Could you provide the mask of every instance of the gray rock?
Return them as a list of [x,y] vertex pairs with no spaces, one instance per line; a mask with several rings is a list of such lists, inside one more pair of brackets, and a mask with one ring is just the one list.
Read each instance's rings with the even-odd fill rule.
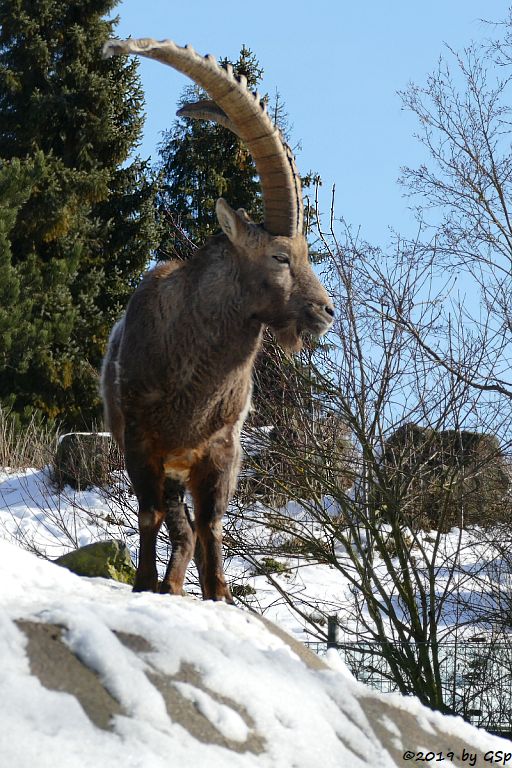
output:
[[83,490],[88,488],[106,486],[109,482],[109,473],[119,460],[118,452],[109,433],[96,433],[75,432],[62,435],[59,439],[52,468],[52,478],[60,490],[67,485],[77,490]]
[[131,558],[129,550],[123,541],[107,540],[90,544],[67,553],[53,562],[58,565],[64,567],[80,576],[109,578],[124,583],[133,585],[136,570]]

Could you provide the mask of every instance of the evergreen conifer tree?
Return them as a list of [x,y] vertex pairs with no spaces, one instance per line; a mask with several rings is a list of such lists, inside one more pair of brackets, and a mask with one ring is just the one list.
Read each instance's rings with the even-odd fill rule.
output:
[[24,321],[27,330],[22,361],[11,347],[0,360],[0,400],[23,414],[37,409],[70,425],[85,425],[99,415],[97,374],[109,329],[143,270],[156,234],[153,203],[154,190],[139,159],[126,163],[141,134],[143,100],[135,61],[101,60],[101,46],[112,34],[115,20],[105,20],[118,0],[34,0],[30,4],[19,0],[0,0],[0,166],[14,170],[16,159],[30,164],[37,155],[38,177],[17,209],[16,222],[10,227],[8,248],[10,274],[25,302]]
[[39,177],[39,170],[35,162],[14,160],[0,165],[0,344],[0,370],[14,363],[21,370],[25,363],[27,355],[26,351],[33,342],[30,325],[27,321],[30,311],[30,299],[26,292],[22,291],[20,276],[13,265],[10,239],[20,207],[25,203]]

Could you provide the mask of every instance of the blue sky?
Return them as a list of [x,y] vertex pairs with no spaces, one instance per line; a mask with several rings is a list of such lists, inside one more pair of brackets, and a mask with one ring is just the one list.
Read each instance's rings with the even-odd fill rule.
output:
[[[200,53],[235,59],[243,43],[252,48],[265,72],[261,91],[272,95],[277,88],[285,102],[292,128],[292,143],[300,142],[297,160],[300,171],[316,170],[324,181],[323,208],[327,210],[331,185],[336,184],[336,211],[373,243],[384,245],[389,238],[389,227],[411,234],[415,227],[400,187],[395,183],[402,165],[417,165],[424,156],[413,134],[417,127],[414,117],[402,109],[398,93],[411,81],[421,84],[435,66],[446,42],[459,51],[471,41],[488,37],[491,31],[481,19],[501,20],[506,17],[510,0],[404,0],[349,2],[345,0],[277,0],[246,4],[232,0],[179,0],[122,0],[116,10],[121,19],[116,32],[120,36],[170,38],[182,45],[189,43]],[[178,98],[188,79],[156,62],[141,60],[141,75],[146,97],[147,121],[140,155],[156,159],[160,133],[172,124]]]

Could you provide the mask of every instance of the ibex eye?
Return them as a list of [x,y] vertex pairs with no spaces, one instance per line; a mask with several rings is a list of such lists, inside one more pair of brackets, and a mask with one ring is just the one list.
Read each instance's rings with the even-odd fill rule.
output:
[[286,253],[278,253],[272,256],[277,261],[282,264],[290,264],[290,260]]

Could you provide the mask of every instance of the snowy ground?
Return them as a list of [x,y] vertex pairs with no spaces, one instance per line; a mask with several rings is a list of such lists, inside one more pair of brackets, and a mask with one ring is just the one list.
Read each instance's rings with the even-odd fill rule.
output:
[[[321,766],[402,765],[396,756],[412,745],[406,741],[412,726],[397,727],[395,721],[411,715],[424,729],[418,746],[438,757],[446,745],[463,738],[481,756],[474,762],[460,759],[460,764],[483,765],[491,762],[483,756],[492,752],[494,764],[505,765],[506,742],[498,742],[460,721],[425,710],[414,699],[372,694],[373,709],[386,705],[392,713],[380,718],[380,731],[368,722],[363,705],[371,694],[351,677],[335,652],[327,659],[336,671],[312,674],[279,638],[268,634],[253,615],[231,608],[188,599],[132,594],[129,587],[100,579],[81,579],[49,562],[72,548],[108,537],[124,538],[135,553],[137,540],[133,499],[127,498],[121,477],[118,491],[55,492],[46,471],[4,472],[0,474],[0,718],[0,764],[23,768],[37,764],[39,768],[86,768],[91,765],[168,766],[170,753],[176,765],[245,766]],[[158,691],[148,681],[146,663],[121,645],[113,631],[141,634],[156,650],[146,659],[159,673],[172,674],[187,662],[199,668],[208,688],[246,708],[257,731],[266,735],[265,755],[230,753],[218,746],[199,743],[169,717]],[[23,618],[64,626],[66,644],[98,674],[106,687],[122,705],[125,715],[116,717],[112,732],[98,731],[70,695],[45,689],[29,671],[25,637],[12,621]],[[287,570],[272,577],[293,593],[305,609],[333,611],[348,593],[348,585],[336,569],[283,557]],[[288,606],[275,587],[240,556],[226,563],[230,582],[252,587],[258,608],[299,640],[307,638],[305,620]],[[176,687],[227,738],[244,743],[250,726],[236,711],[188,683],[179,682]],[[484,553],[467,546],[464,566],[470,573]],[[248,538],[260,535],[249,514],[243,524]],[[286,513],[298,520],[305,512],[292,504]],[[189,589],[198,592],[192,568]],[[389,735],[391,746],[383,748],[382,733]],[[443,546],[451,550],[449,533]],[[459,764],[446,753],[446,761]]]
[[[105,538],[125,539],[136,560],[138,537],[136,526],[136,501],[127,495],[124,479],[120,475],[117,487],[105,492],[97,490],[76,492],[66,486],[62,493],[57,493],[46,471],[31,470],[11,472],[4,470],[0,475],[0,537],[52,561],[71,549]],[[339,570],[327,565],[308,562],[293,556],[277,558],[283,570],[272,574],[270,581],[266,576],[257,574],[257,562],[240,556],[226,559],[226,570],[229,582],[245,591],[244,603],[263,614],[302,641],[319,639],[306,619],[307,616],[327,616],[343,610],[352,600],[349,583]],[[506,567],[497,557],[492,547],[471,533],[454,530],[435,544],[438,548],[437,557],[436,587],[441,593],[448,577],[455,581],[450,569],[456,552],[460,574],[460,589],[455,589],[453,599],[446,599],[440,621],[448,636],[453,627],[467,625],[463,631],[468,635],[475,632],[472,628],[473,618],[493,606],[497,585],[501,595],[512,594],[512,578]],[[244,541],[253,545],[266,535],[260,510],[254,515],[247,509],[240,521],[235,513],[231,515],[231,524],[236,525]],[[299,520],[307,514],[299,505],[291,501],[284,512],[287,517]],[[195,572],[191,565],[186,588],[192,595],[200,593]],[[164,570],[169,555],[162,536],[160,569]],[[279,585],[291,595],[298,611],[293,609],[279,592]],[[350,562],[340,545],[336,556],[350,569]],[[434,545],[426,533],[423,545],[426,551]],[[350,633],[358,630],[351,618],[346,621]],[[312,534],[321,536],[320,525],[312,523]],[[382,577],[385,584],[385,566],[381,563]],[[484,572],[481,567],[488,562],[489,566]],[[229,519],[224,527],[229,531]],[[460,640],[462,630],[457,629]]]
[[[191,768],[206,764],[211,768],[297,768],[382,767],[402,765],[403,756],[442,755],[453,765],[505,765],[512,759],[511,744],[470,727],[459,718],[448,718],[424,708],[415,699],[372,694],[349,676],[335,653],[328,660],[332,668],[310,669],[282,639],[269,632],[255,616],[226,605],[185,598],[132,593],[129,587],[105,579],[84,579],[0,539],[0,723],[0,764],[19,768],[92,768],[122,765],[126,768],[163,768],[172,765]],[[85,665],[97,673],[104,686],[122,707],[107,730],[94,726],[76,697],[67,693],[63,679],[58,691],[43,685],[31,671],[26,637],[15,622],[21,619],[62,626],[64,642]],[[187,726],[174,721],[154,677],[167,679],[178,695],[191,702],[213,729],[242,751],[199,740]],[[142,638],[151,651],[135,653],[120,640],[122,632]],[[174,680],[174,675],[187,666],[195,668],[201,684]],[[259,752],[249,749],[250,738],[259,742]]]
[[[371,731],[364,743],[353,721],[366,724],[354,700],[341,706],[339,673],[313,674],[304,668],[282,640],[268,633],[256,618],[224,605],[150,595],[133,595],[128,587],[100,579],[82,579],[0,540],[0,577],[3,595],[0,606],[0,720],[0,754],[3,766],[65,768],[114,765],[159,767],[164,765],[213,766],[295,765],[310,768],[319,756],[322,765],[333,767],[350,752],[350,744],[372,757],[379,746]],[[243,703],[259,733],[265,733],[269,744],[264,756],[233,754],[217,745],[206,745],[194,739],[182,726],[171,722],[161,695],[146,675],[148,665],[119,641],[111,630],[141,635],[155,649],[151,656],[151,670],[171,676],[185,663],[200,669],[203,682],[218,695],[237,702],[243,680]],[[45,689],[29,671],[24,638],[12,619],[27,618],[65,626],[68,647],[98,674],[127,714],[116,718],[113,733],[95,728],[70,694]],[[192,698],[205,715],[226,738],[243,744],[248,737],[248,725],[236,710],[188,683],[176,683],[184,698]],[[344,733],[345,746],[340,743],[337,734]],[[364,765],[356,757],[350,765]]]
[[[57,493],[46,471],[0,471],[0,537],[52,561],[72,549],[107,537],[124,539],[130,548],[135,562],[139,535],[136,528],[136,502],[126,495],[123,480],[119,480],[119,489],[105,493],[99,490],[76,492],[67,486],[62,493]],[[275,580],[293,593],[298,601],[305,599],[304,610],[313,612],[317,605],[333,612],[347,586],[340,573],[326,566],[308,565],[291,557],[281,559],[286,572],[274,575]],[[274,586],[262,575],[254,575],[254,567],[241,557],[234,557],[226,561],[226,571],[230,584],[248,585],[256,592],[247,596],[246,602],[301,640],[314,639],[307,633],[307,623],[287,605]],[[186,587],[191,594],[200,594],[194,567],[192,565]],[[255,539],[261,534],[260,527],[247,518],[247,538]],[[164,542],[161,548],[162,562],[159,567],[164,572],[167,553]],[[291,503],[288,515],[300,514]]]

